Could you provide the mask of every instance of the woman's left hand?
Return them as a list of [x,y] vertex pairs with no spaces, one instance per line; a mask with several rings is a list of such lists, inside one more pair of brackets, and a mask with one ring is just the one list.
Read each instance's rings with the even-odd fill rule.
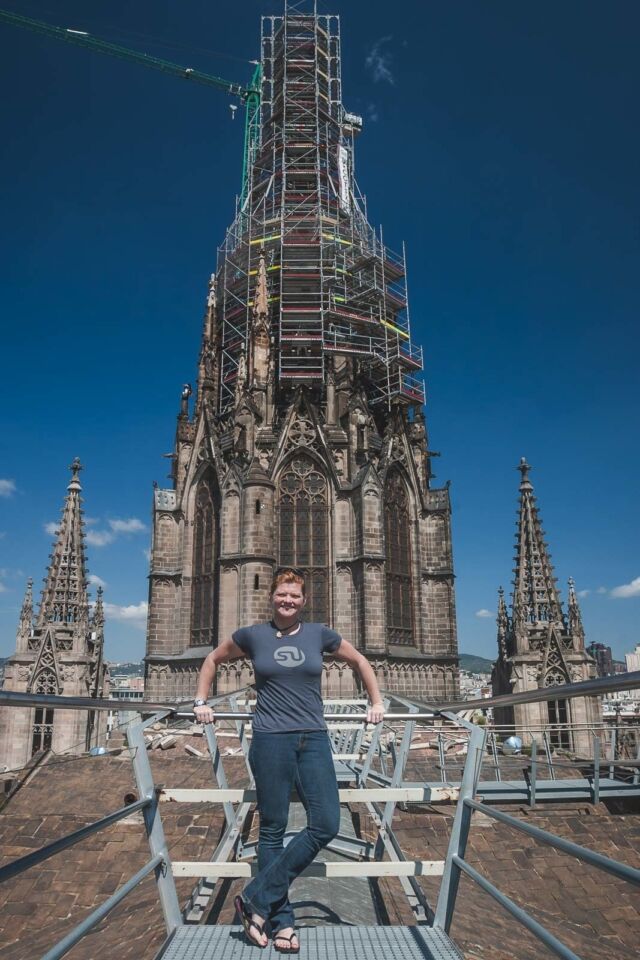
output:
[[375,703],[370,705],[367,711],[367,722],[376,724],[382,722],[384,718],[384,705],[381,703]]

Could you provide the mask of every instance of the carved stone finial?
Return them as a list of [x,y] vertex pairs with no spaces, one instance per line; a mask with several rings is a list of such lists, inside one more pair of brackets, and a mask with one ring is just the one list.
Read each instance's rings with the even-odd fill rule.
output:
[[207,300],[207,307],[210,309],[215,306],[216,295],[217,281],[216,276],[213,272],[210,277],[209,284]]
[[529,473],[532,467],[527,462],[525,457],[521,457],[520,463],[517,468],[521,473],[522,479],[521,478],[520,490],[528,489],[532,489],[532,486],[529,480]]
[[267,283],[266,260],[264,248],[262,248],[259,256],[258,271],[254,303],[254,316],[257,318],[266,318],[268,311],[268,288]]
[[80,490],[81,488],[79,480],[79,474],[83,467],[79,458],[77,456],[69,467],[72,474],[72,477],[67,490]]
[[189,416],[189,399],[192,394],[192,385],[188,383],[183,385],[181,395],[181,403],[180,416],[186,418]]

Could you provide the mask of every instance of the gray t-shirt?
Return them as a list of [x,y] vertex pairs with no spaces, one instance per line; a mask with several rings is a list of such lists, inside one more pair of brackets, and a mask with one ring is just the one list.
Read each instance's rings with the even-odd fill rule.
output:
[[253,730],[274,733],[326,730],[321,693],[322,654],[336,652],[342,640],[340,635],[323,624],[303,622],[295,635],[276,637],[277,629],[271,621],[238,629],[232,636],[234,643],[252,660],[256,679],[257,703],[253,718]]

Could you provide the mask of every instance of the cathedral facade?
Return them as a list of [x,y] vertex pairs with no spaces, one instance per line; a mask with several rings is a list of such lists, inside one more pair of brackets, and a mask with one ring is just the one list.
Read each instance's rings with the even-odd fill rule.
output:
[[[595,661],[586,653],[584,629],[574,585],[570,579],[566,616],[563,610],[529,475],[530,467],[523,457],[519,466],[521,474],[519,511],[517,525],[514,587],[510,615],[500,587],[498,609],[498,657],[492,673],[493,695],[518,693],[594,679],[596,675]],[[593,730],[601,721],[601,707],[598,697],[560,698],[547,701],[494,709],[495,724],[523,738],[524,744],[547,735],[551,746],[589,757],[593,754]]]
[[[415,697],[450,700],[458,691],[457,646],[448,487],[434,487],[423,406],[422,350],[411,343],[403,255],[394,254],[368,224],[354,176],[354,141],[363,122],[341,105],[339,18],[288,13],[283,17],[263,17],[260,105],[242,204],[219,252],[217,269],[210,282],[195,394],[185,385],[176,431],[171,488],[154,490],[145,697],[178,700],[192,697],[203,656],[241,625],[270,618],[269,586],[275,569],[284,564],[302,569],[309,585],[308,619],[327,623],[372,660],[382,688]],[[333,697],[355,693],[350,669],[329,661],[324,690]],[[218,675],[219,692],[239,688],[252,679],[248,663],[223,664]]]
[[[22,607],[17,634],[16,652],[6,661],[4,691],[61,696],[102,697],[107,695],[108,679],[103,656],[104,634],[104,612],[101,588],[91,615],[87,588],[81,499],[80,462],[76,459],[70,468],[72,473],[38,611],[34,618],[32,586],[29,582]],[[12,770],[23,767],[35,753],[51,750],[55,754],[83,753],[104,738],[104,713],[43,707],[0,707],[0,767]]]

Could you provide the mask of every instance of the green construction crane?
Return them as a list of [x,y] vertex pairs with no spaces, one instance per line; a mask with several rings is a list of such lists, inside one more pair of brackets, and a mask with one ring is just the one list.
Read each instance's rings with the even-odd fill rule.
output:
[[245,105],[245,123],[241,202],[242,208],[248,195],[251,166],[255,158],[259,142],[260,128],[260,91],[262,76],[261,64],[257,63],[249,85],[243,86],[189,67],[185,67],[99,39],[84,31],[54,26],[47,23],[22,16],[8,11],[0,10],[0,21],[24,28],[98,52],[140,64],[176,77],[207,86],[213,86],[241,99]]

